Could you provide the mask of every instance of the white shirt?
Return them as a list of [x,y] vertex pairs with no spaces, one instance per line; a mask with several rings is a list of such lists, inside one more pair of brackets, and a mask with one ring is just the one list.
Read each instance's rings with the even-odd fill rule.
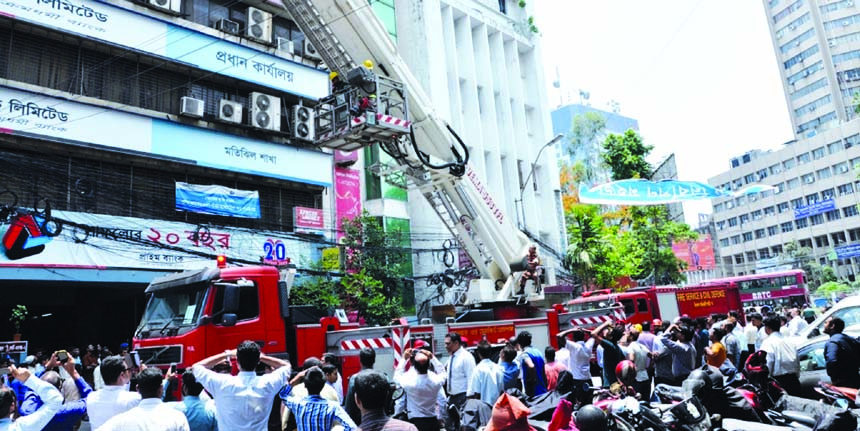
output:
[[61,408],[63,401],[62,394],[53,386],[32,375],[23,384],[33,390],[43,402],[43,405],[30,415],[18,418],[14,422],[7,418],[0,421],[0,431],[21,431],[40,430],[46,426],[51,420],[56,412]]
[[337,372],[337,379],[335,383],[333,385],[335,390],[338,395],[338,398],[340,401],[342,405],[344,401],[344,396],[343,381],[342,376],[340,372]]
[[764,340],[769,337],[767,333],[766,333],[764,325],[763,327],[759,328],[756,334],[755,343],[755,347],[756,351],[761,350],[762,345]]
[[130,392],[123,386],[116,386],[110,385],[99,391],[92,392],[87,398],[87,413],[89,417],[91,426],[94,429],[101,427],[107,420],[121,413],[127,412],[138,405],[141,400],[140,394],[136,392]]
[[449,396],[467,392],[472,373],[476,366],[476,363],[473,355],[461,346],[452,356],[449,360],[445,370],[448,381],[447,388]]
[[93,377],[94,381],[93,390],[97,391],[105,388],[105,385],[103,377],[100,371],[100,364],[94,370]]
[[766,360],[771,377],[781,376],[787,374],[799,374],[800,369],[797,354],[796,347],[786,342],[782,334],[778,332],[773,332],[762,343],[761,350],[767,352]]
[[491,405],[495,404],[501,394],[504,390],[504,377],[502,368],[497,364],[488,359],[483,359],[475,368],[470,379],[467,392],[467,397],[475,394],[479,394],[481,400]]
[[744,340],[747,345],[756,343],[758,330],[752,323],[748,323],[744,328]]
[[198,382],[213,395],[217,406],[216,416],[219,430],[231,430],[266,431],[268,427],[268,420],[274,397],[289,381],[291,366],[283,366],[268,374],[258,377],[254,371],[240,371],[237,376],[216,373],[196,364],[192,369],[193,374]]
[[165,404],[159,398],[149,398],[140,401],[139,405],[126,412],[113,417],[95,431],[190,431],[189,425],[183,413]]
[[633,341],[628,346],[628,356],[631,352],[634,356],[634,363],[637,370],[636,381],[640,382],[648,380],[647,362],[648,358],[648,349],[643,345],[637,341]]
[[799,336],[801,331],[806,328],[808,324],[801,316],[796,316],[790,320],[788,324],[789,332],[788,336]]
[[[440,393],[440,389],[444,386],[446,379],[444,372],[437,373],[429,369],[427,374],[418,374],[413,366],[409,371],[404,372],[406,361],[402,361],[395,372],[394,381],[400,385],[406,394],[407,411],[409,419],[416,418],[422,418],[433,417],[442,418],[441,414],[437,414],[437,398]],[[441,363],[435,357],[430,360],[436,369],[442,370]]]
[[590,371],[590,360],[592,355],[593,337],[588,342],[582,341],[575,342],[568,339],[564,348],[570,352],[568,366],[574,380],[591,380]]

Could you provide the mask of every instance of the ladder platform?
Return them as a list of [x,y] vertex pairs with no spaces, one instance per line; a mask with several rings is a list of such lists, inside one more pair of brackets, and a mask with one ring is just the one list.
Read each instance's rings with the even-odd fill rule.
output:
[[411,122],[401,118],[374,112],[367,112],[359,116],[351,116],[347,123],[338,128],[319,135],[315,141],[316,146],[326,148],[343,151],[354,151],[381,141],[397,140],[402,136],[409,133]]

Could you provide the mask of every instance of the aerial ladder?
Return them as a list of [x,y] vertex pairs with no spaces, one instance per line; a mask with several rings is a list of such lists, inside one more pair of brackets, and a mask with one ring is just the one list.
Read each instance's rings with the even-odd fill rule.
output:
[[[336,72],[342,83],[327,97],[319,101],[315,113],[315,144],[319,147],[351,152],[376,143],[395,160],[396,166],[427,200],[448,229],[458,240],[480,273],[480,278],[471,281],[467,294],[467,305],[488,306],[494,303],[515,301],[519,303],[543,299],[542,289],[536,285],[524,295],[517,295],[519,280],[517,274],[525,269],[523,263],[530,241],[506,216],[490,195],[479,174],[468,166],[469,149],[452,128],[434,110],[430,99],[397,51],[388,33],[366,0],[283,0],[284,7],[331,71]],[[364,60],[370,60],[372,64],[364,65]]]

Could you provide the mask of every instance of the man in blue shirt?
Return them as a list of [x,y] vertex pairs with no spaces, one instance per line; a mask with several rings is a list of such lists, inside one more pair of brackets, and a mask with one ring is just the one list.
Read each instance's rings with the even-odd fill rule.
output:
[[827,373],[834,385],[843,387],[860,388],[860,373],[858,369],[860,365],[860,344],[857,339],[843,334],[845,323],[840,317],[829,318],[825,325],[824,333],[831,336],[824,348]]
[[167,405],[181,411],[187,419],[191,431],[218,431],[215,407],[212,402],[206,402],[200,399],[199,396],[203,390],[203,386],[196,380],[192,372],[189,370],[182,375],[182,385],[183,400],[179,402],[173,402],[167,403]]
[[[80,399],[75,401],[68,401],[62,405],[43,431],[72,431],[86,412],[88,395],[92,392],[91,388],[79,374],[76,369],[74,359],[71,356],[62,366],[74,381],[80,395]],[[47,382],[59,388],[59,376],[56,372],[50,371],[42,375],[42,380]]]
[[[285,406],[290,409],[296,419],[298,431],[330,430],[335,421],[339,421],[346,431],[356,430],[357,426],[343,408],[336,402],[326,400],[319,396],[325,384],[325,375],[319,367],[312,367],[301,372],[287,385],[279,392]],[[308,396],[301,399],[291,394],[293,384],[297,384],[302,378],[308,392]]]

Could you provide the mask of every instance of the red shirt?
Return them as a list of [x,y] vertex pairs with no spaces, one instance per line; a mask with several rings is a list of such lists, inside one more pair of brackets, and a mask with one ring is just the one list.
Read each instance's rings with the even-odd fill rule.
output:
[[545,371],[547,382],[547,390],[550,391],[554,390],[556,388],[558,377],[560,372],[567,369],[565,365],[557,361],[553,361],[545,364]]

